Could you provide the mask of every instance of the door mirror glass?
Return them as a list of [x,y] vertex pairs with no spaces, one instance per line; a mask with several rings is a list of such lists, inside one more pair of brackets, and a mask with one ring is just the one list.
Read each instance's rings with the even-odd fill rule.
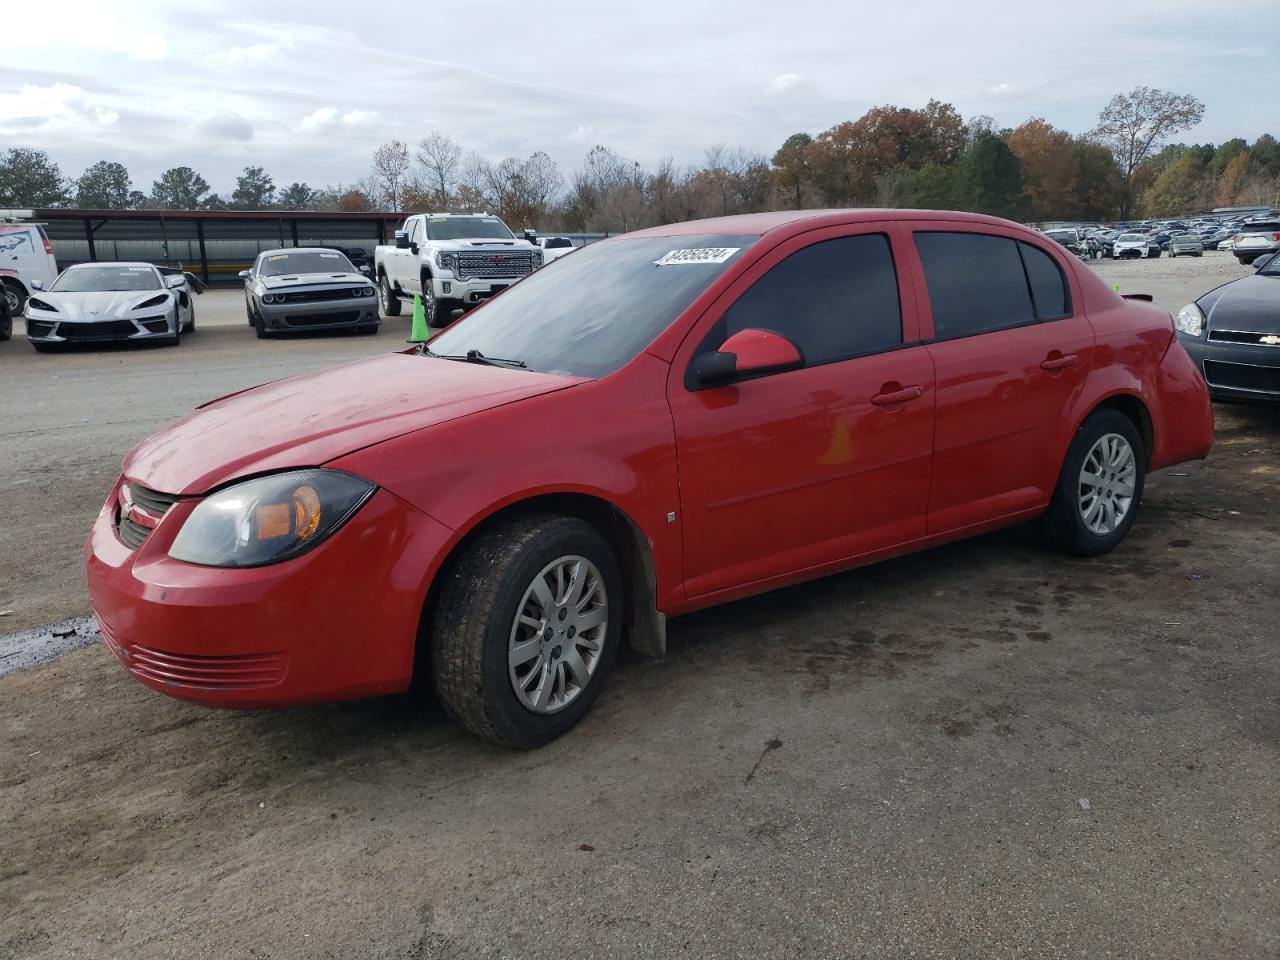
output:
[[410,246],[408,235],[405,231],[396,231],[394,237],[395,247],[398,249],[408,249]]
[[756,328],[746,328],[732,335],[717,350],[701,354],[694,363],[694,374],[699,386],[718,386],[742,378],[786,371],[803,366],[804,360],[799,348],[787,338],[775,332]]

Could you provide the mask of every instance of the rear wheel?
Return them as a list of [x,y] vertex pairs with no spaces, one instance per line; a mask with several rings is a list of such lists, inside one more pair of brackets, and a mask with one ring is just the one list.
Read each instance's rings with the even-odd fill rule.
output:
[[1134,521],[1141,503],[1145,478],[1146,450],[1138,430],[1129,418],[1115,409],[1103,408],[1092,413],[1080,427],[1068,450],[1050,506],[1042,521],[1049,538],[1068,551],[1083,556],[1094,556],[1109,552],[1126,536]]
[[8,310],[6,303],[6,308],[0,316],[0,341],[7,341],[11,339],[12,335],[12,316]]
[[473,733],[501,745],[527,748],[542,745],[570,730],[586,713],[602,687],[619,645],[623,611],[621,579],[616,562],[603,536],[587,522],[568,516],[537,514],[503,523],[481,534],[454,565],[435,604],[430,631],[430,657],[436,689],[446,710]]
[[401,302],[394,292],[386,275],[384,273],[379,281],[379,293],[380,307],[383,314],[389,316],[399,316],[401,312]]

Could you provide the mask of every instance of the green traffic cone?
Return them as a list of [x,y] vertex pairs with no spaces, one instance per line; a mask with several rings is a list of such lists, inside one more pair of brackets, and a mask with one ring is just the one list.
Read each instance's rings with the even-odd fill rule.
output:
[[430,338],[424,308],[420,294],[414,294],[411,334],[408,342],[422,344]]

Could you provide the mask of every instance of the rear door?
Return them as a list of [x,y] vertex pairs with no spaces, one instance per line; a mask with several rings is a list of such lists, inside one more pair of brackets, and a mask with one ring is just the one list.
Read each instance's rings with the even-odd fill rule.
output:
[[[924,534],[933,425],[933,369],[925,348],[919,344],[910,282],[895,265],[893,225],[873,223],[815,231],[790,240],[769,253],[719,298],[677,353],[667,391],[675,426],[681,498],[686,591],[690,598],[798,574],[912,540]],[[695,358],[744,328],[767,328],[789,337],[805,356],[805,367],[712,388],[691,386],[686,373]]]
[[955,530],[1040,507],[1048,501],[1060,470],[1066,418],[1083,386],[1093,359],[1094,335],[1072,284],[1070,267],[1052,242],[1031,241],[1021,234],[997,227],[969,229],[967,224],[943,221],[911,224],[922,328],[937,375],[937,404],[928,527],[930,535]]

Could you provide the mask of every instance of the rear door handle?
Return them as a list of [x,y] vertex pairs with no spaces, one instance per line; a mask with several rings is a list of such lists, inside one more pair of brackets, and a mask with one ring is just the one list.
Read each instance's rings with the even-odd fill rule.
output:
[[1051,356],[1042,361],[1040,365],[1045,371],[1052,371],[1064,369],[1074,365],[1078,359],[1077,355],[1060,355],[1055,357]]
[[880,406],[886,406],[906,402],[923,396],[924,390],[922,386],[915,385],[888,392],[880,393],[871,397],[871,403]]

